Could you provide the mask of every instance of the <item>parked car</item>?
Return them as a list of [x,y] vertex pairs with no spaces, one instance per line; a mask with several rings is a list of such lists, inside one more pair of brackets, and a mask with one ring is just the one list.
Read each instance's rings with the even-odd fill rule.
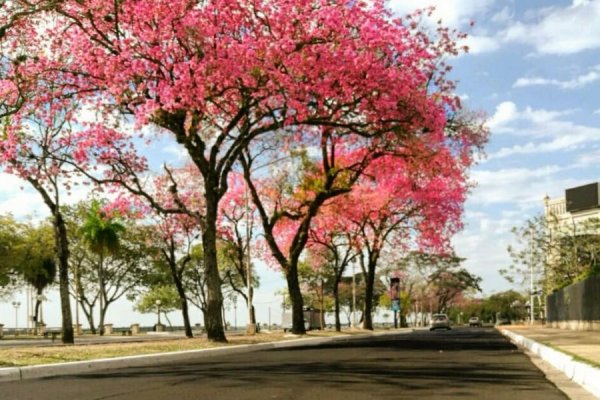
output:
[[430,320],[430,331],[432,331],[436,329],[443,329],[450,330],[450,322],[448,316],[445,314],[433,314]]
[[482,324],[479,318],[475,316],[474,316],[470,318],[469,319],[469,326],[472,327],[481,327],[482,325]]

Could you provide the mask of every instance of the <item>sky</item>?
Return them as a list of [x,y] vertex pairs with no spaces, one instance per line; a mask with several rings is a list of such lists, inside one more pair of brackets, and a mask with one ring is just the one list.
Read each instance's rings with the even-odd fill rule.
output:
[[[454,67],[451,77],[458,81],[457,92],[468,109],[485,112],[492,137],[486,149],[487,156],[472,170],[471,179],[475,185],[465,207],[465,229],[452,240],[457,253],[466,258],[465,265],[471,272],[482,277],[483,294],[487,295],[512,288],[497,271],[511,264],[506,249],[513,239],[510,229],[543,211],[543,199],[547,194],[552,198],[563,196],[565,189],[600,180],[597,160],[600,154],[600,0],[391,0],[390,5],[395,12],[404,14],[419,7],[436,6],[434,20],[441,19],[445,25],[467,32],[469,53],[449,61]],[[19,217],[32,216],[36,219],[48,215],[39,197],[15,177],[0,173],[0,213],[10,212]],[[256,294],[258,321],[279,323],[281,316],[281,298],[274,293],[286,285],[278,273],[258,265],[261,285]],[[109,310],[109,321],[123,327],[132,323],[153,324],[156,316],[135,314],[127,302],[122,301]],[[26,317],[25,300],[22,294],[0,305],[0,322],[14,327],[15,310],[9,302],[19,299],[23,304],[17,315],[22,324]],[[55,293],[50,293],[45,316],[50,325],[58,326],[60,321],[58,313],[59,303]],[[149,151],[162,152],[164,157],[182,157],[182,152],[170,143],[155,143]],[[239,301],[236,316],[231,305],[226,318],[232,323],[245,324],[245,309]],[[200,313],[192,312],[192,323],[202,322]],[[85,198],[85,192],[74,193],[73,200]],[[175,312],[171,316],[174,323],[179,323],[180,317]]]

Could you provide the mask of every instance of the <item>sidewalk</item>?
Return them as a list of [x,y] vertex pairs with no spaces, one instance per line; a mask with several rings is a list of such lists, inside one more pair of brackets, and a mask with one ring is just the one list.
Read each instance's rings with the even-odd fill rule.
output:
[[600,331],[576,331],[538,326],[498,326],[499,331],[510,338],[514,343],[526,349],[565,374],[571,380],[577,383],[598,398],[600,398]]

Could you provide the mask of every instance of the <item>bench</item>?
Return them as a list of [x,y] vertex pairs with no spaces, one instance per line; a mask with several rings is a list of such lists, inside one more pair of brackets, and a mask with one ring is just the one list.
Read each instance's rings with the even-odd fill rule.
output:
[[57,337],[61,336],[62,332],[59,330],[48,330],[43,333],[43,337],[46,338],[50,337],[53,343],[57,338]]
[[114,334],[116,334],[120,332],[122,335],[123,336],[132,336],[132,330],[129,328],[114,328],[113,331]]

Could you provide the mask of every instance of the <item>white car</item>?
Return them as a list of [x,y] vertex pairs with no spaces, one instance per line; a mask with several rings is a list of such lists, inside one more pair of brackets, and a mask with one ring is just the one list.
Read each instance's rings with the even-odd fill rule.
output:
[[450,330],[450,322],[448,316],[445,314],[433,314],[430,320],[430,331],[432,331],[436,329],[441,329]]

